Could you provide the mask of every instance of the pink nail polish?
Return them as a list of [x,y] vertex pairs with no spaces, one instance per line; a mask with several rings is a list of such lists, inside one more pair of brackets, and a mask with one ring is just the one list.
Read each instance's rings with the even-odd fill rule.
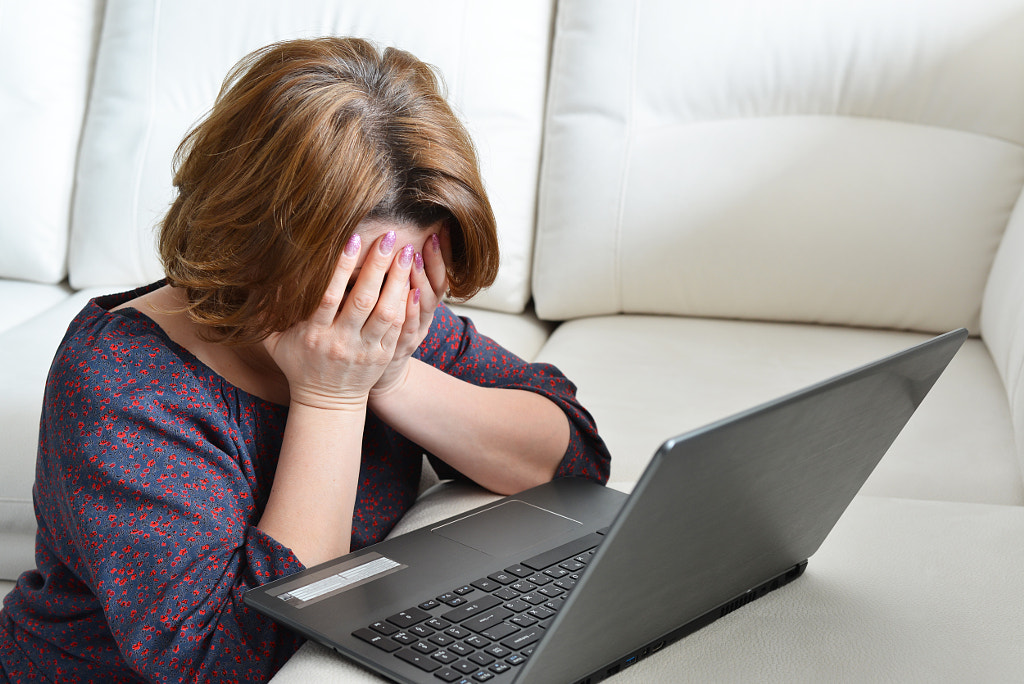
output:
[[393,250],[397,237],[396,233],[393,231],[388,231],[379,244],[380,252],[384,255],[389,255]]
[[402,267],[407,267],[413,262],[414,248],[411,244],[404,246],[400,254],[399,262]]
[[418,304],[420,300],[421,295],[421,291],[420,288],[416,288],[413,294],[413,300],[414,304]]
[[417,271],[422,271],[424,267],[424,262],[421,253],[417,252],[414,256],[414,260]]
[[434,233],[431,237],[431,241],[433,249],[434,249],[435,253],[440,251],[440,239],[438,234]]
[[361,244],[361,239],[359,234],[353,234],[349,239],[344,249],[344,253],[348,256],[354,256],[359,253]]

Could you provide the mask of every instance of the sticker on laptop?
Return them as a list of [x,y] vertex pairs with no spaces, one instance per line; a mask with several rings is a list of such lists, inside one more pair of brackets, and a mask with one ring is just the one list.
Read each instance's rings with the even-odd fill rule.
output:
[[301,608],[404,569],[408,566],[373,552],[355,558],[305,577],[301,580],[281,586],[275,597],[295,607]]

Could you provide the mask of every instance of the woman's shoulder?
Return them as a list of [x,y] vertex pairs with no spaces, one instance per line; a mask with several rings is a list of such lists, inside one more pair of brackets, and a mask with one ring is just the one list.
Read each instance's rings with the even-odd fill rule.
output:
[[120,304],[131,301],[151,290],[153,286],[91,299],[72,321],[56,353],[51,371],[51,381],[55,375],[100,381],[107,385],[132,381],[140,370],[144,375],[152,368],[176,366],[185,371],[194,365],[152,320],[133,308],[117,308]]

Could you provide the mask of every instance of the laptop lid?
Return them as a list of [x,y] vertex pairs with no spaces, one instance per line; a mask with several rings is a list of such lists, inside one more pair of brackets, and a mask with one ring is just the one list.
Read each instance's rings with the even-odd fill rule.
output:
[[807,558],[816,551],[967,337],[966,329],[944,334],[907,350],[663,443],[619,514],[580,581],[517,676],[515,682],[563,684],[588,679],[595,681],[645,656],[667,641],[685,635],[800,573]]

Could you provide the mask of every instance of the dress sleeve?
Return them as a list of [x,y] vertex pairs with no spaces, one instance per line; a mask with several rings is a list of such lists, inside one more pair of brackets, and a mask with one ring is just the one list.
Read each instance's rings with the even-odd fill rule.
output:
[[92,589],[123,659],[147,681],[267,681],[302,642],[296,635],[247,607],[241,598],[247,589],[302,569],[294,554],[253,526],[259,493],[253,464],[240,452],[245,446],[224,399],[187,370],[188,364],[139,342],[133,350],[117,344],[94,342],[92,347],[65,351],[51,369],[43,416],[36,494],[58,499],[40,510],[53,552]]
[[[576,387],[552,364],[528,363],[479,332],[468,318],[458,316],[442,303],[437,307],[429,333],[417,352],[416,357],[455,377],[479,386],[526,390],[545,396],[561,408],[569,420],[570,430],[569,444],[554,477],[580,477],[606,484],[609,475],[610,457],[606,446],[598,433],[594,419],[576,398]],[[431,462],[441,479],[461,477],[454,469],[432,456]]]

